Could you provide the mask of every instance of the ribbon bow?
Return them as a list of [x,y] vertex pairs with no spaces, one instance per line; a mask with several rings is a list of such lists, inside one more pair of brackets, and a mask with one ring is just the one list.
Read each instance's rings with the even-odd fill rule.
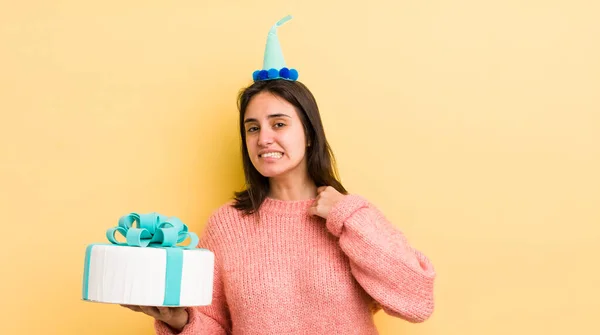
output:
[[[179,219],[175,217],[169,218],[163,215],[156,213],[143,214],[133,213],[121,217],[117,227],[109,228],[106,233],[106,237],[112,244],[142,247],[174,247],[187,249],[194,248],[198,245],[199,239],[195,233],[188,231],[188,227]],[[126,243],[120,243],[114,238],[117,231],[126,238]],[[177,246],[177,244],[183,242],[188,236],[192,239],[188,246]],[[136,222],[138,227],[133,227]]]

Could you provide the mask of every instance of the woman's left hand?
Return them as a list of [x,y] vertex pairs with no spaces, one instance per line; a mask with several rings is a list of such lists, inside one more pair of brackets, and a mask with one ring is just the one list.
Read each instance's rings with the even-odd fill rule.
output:
[[322,186],[317,189],[317,197],[313,205],[309,209],[309,214],[319,216],[326,220],[332,207],[338,202],[344,198],[344,194],[337,191],[334,187],[328,186]]

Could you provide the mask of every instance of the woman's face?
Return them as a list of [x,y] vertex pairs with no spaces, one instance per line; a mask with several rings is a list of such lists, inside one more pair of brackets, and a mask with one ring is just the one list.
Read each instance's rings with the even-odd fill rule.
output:
[[246,108],[244,119],[244,125],[247,149],[251,161],[256,169],[265,177],[280,177],[299,173],[306,174],[306,162],[305,158],[306,146],[306,139],[303,125],[294,106],[282,98],[268,92],[261,92],[253,97]]

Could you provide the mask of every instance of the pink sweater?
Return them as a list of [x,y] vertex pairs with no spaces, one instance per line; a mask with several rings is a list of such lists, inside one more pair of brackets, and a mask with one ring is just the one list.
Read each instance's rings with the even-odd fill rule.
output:
[[[380,211],[362,197],[355,195],[347,195],[331,209],[327,220],[306,214],[314,200],[286,201],[267,198],[261,208],[261,223],[255,223],[252,216],[244,217],[228,203],[217,210],[210,217],[199,246],[213,251],[216,257],[213,305],[188,309],[189,321],[180,334],[214,335],[231,334],[237,335],[306,334],[378,334],[372,315],[382,308],[387,314],[413,322],[422,322],[432,314],[434,307],[434,282],[435,274],[432,264],[423,254],[411,247],[403,234],[387,221]],[[156,320],[155,329],[158,335],[175,334],[166,324]]]

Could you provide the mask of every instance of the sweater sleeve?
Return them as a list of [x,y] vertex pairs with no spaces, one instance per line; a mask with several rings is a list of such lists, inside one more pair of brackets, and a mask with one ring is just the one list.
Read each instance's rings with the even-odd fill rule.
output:
[[219,246],[214,243],[213,230],[214,221],[215,216],[212,216],[199,243],[198,247],[210,250],[215,254],[215,262],[213,288],[213,296],[212,303],[207,306],[189,307],[185,310],[188,312],[188,323],[179,333],[175,332],[165,323],[161,321],[155,320],[154,325],[155,331],[157,335],[223,335],[231,333],[231,325],[229,312],[223,287],[221,267],[219,253]]
[[434,309],[434,287],[435,271],[429,259],[423,254],[410,246],[403,233],[391,224],[380,211],[362,197],[355,195],[346,195],[343,199],[334,205],[326,220],[327,229],[334,235],[339,238],[339,245],[350,261],[351,271],[356,280],[363,288],[387,314],[415,323],[424,321],[430,317]]

